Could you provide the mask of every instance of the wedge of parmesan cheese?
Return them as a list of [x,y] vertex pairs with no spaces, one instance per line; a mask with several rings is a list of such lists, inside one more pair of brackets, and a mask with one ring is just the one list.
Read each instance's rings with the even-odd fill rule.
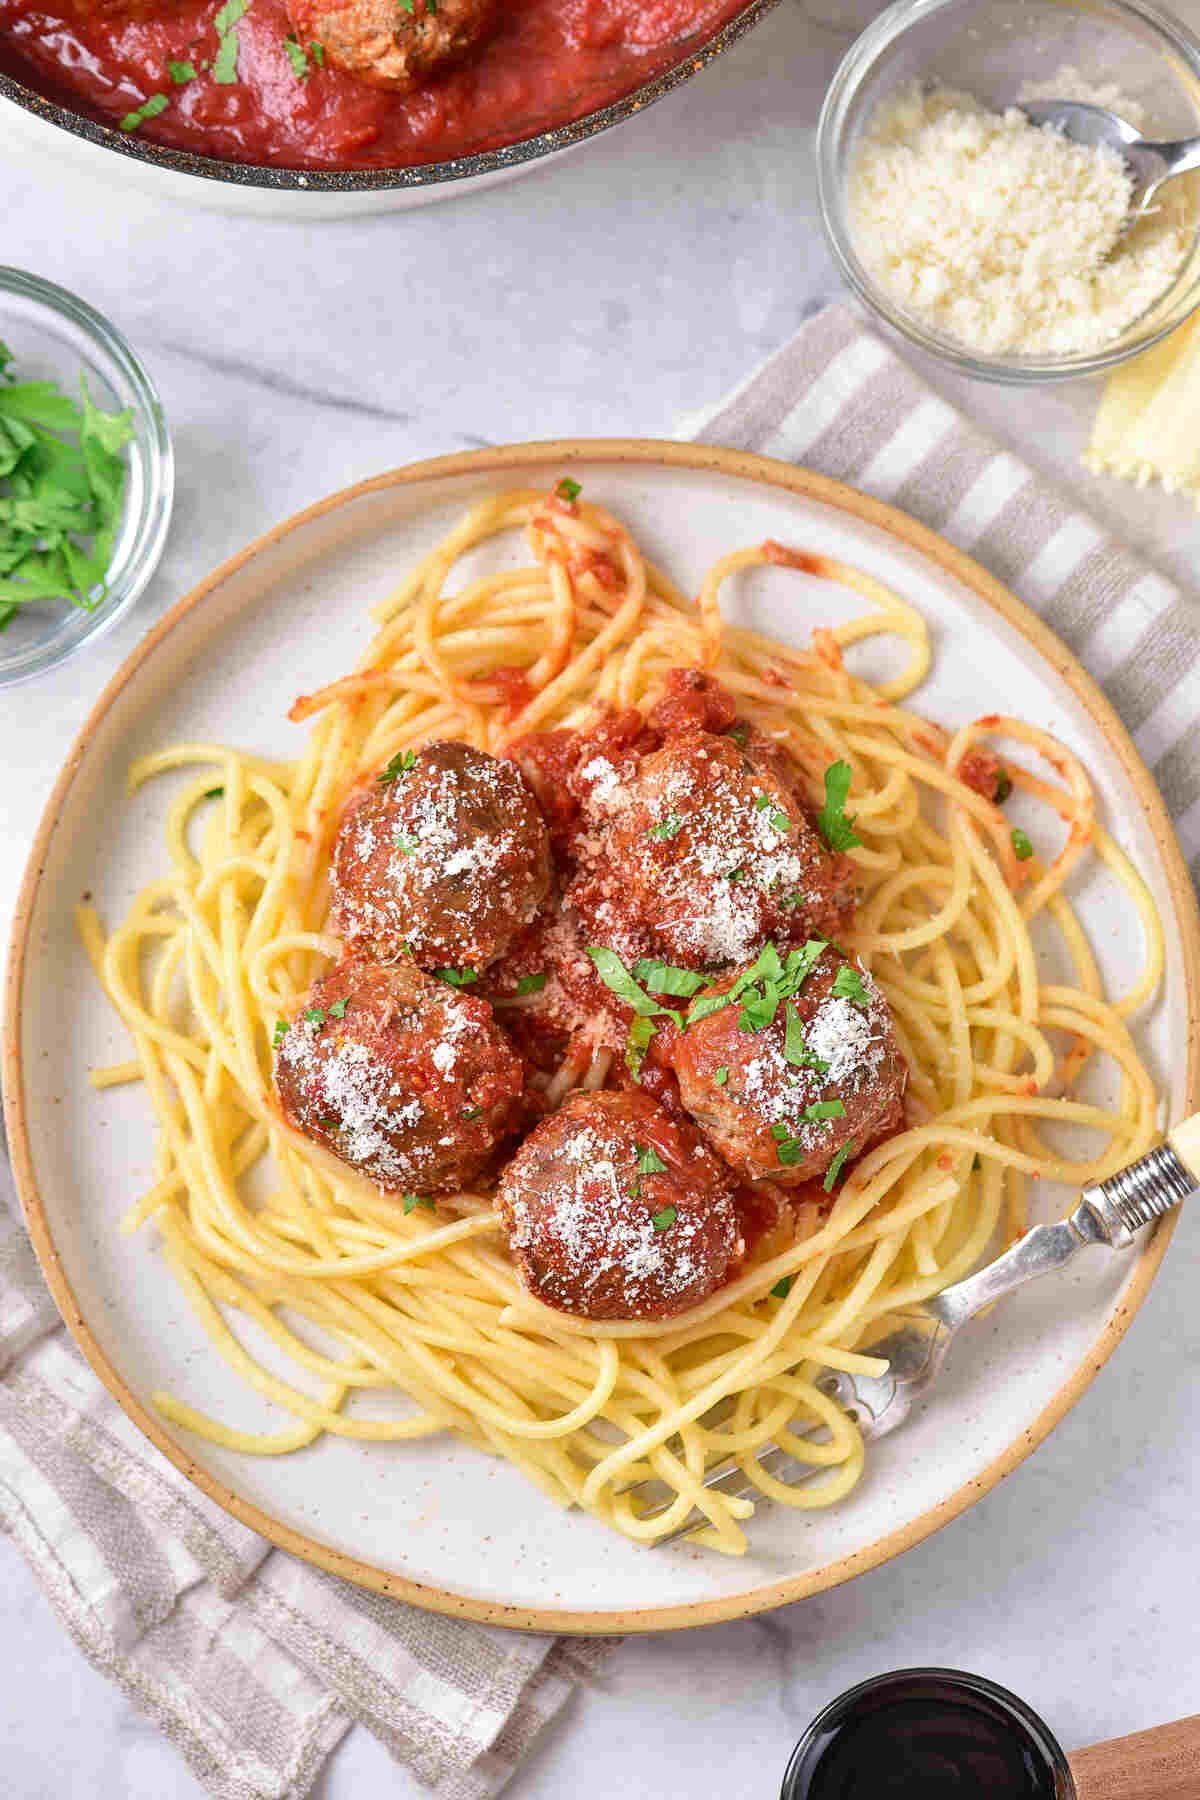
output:
[[1200,317],[1199,313],[1163,341],[1116,370],[1106,384],[1084,461],[1094,472],[1115,475],[1144,486],[1157,481],[1169,492],[1189,494],[1200,506]]

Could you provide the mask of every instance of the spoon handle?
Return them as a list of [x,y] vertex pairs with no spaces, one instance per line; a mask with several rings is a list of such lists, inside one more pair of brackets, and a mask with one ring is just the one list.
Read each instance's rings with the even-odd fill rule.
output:
[[1159,180],[1154,183],[1154,188],[1167,179],[1200,168],[1200,136],[1179,141],[1158,143],[1149,146],[1163,158],[1167,166]]
[[1068,1758],[1079,1800],[1159,1800],[1195,1800],[1200,1762],[1200,1714],[1165,1725],[1086,1748]]

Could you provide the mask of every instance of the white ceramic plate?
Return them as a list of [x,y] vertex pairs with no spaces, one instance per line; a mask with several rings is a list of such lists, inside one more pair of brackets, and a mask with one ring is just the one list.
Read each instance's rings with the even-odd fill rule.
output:
[[[1048,726],[1081,754],[1096,778],[1108,823],[1148,878],[1164,921],[1168,945],[1166,992],[1139,1032],[1172,1117],[1196,1106],[1197,1079],[1187,1020],[1198,991],[1196,903],[1157,793],[1108,705],[1059,643],[973,564],[909,520],[834,484],[767,460],[688,445],[580,443],[477,453],[398,472],[314,506],[232,560],[169,614],[114,680],[70,757],[43,823],[19,908],[10,972],[7,1089],[11,1141],[31,1229],[60,1305],[93,1364],[144,1429],[223,1504],[287,1547],[353,1578],[435,1608],[520,1625],[609,1632],[697,1624],[761,1609],[837,1582],[905,1548],[961,1510],[1022,1458],[1080,1394],[1141,1300],[1170,1233],[1167,1225],[1138,1254],[1095,1254],[974,1326],[939,1391],[903,1431],[873,1450],[865,1479],[845,1505],[810,1515],[767,1507],[754,1522],[752,1553],[737,1561],[682,1546],[642,1552],[586,1517],[559,1513],[512,1470],[450,1440],[386,1446],[330,1440],[289,1458],[253,1460],[166,1431],[146,1407],[159,1386],[250,1430],[269,1426],[270,1414],[220,1363],[160,1261],[153,1230],[122,1238],[116,1221],[148,1182],[153,1144],[149,1108],[139,1087],[95,1094],[86,1071],[127,1055],[125,1033],[94,982],[72,926],[72,908],[87,889],[110,921],[163,865],[161,828],[170,783],[154,783],[127,804],[123,777],[132,757],[180,737],[228,741],[279,757],[298,753],[302,732],[284,717],[291,698],[352,664],[367,635],[366,608],[484,492],[556,479],[569,464],[590,495],[625,517],[649,553],[689,587],[721,552],[771,536],[852,561],[898,589],[932,621],[936,666],[921,707],[951,726],[996,704]],[[805,639],[812,625],[859,609],[854,597],[789,571],[765,570],[743,586],[737,605],[782,638]],[[1083,883],[1077,897],[1107,979],[1120,990],[1141,961],[1137,927],[1105,883]],[[1038,1202],[1046,1216],[1065,1210],[1069,1196],[1046,1188]]]

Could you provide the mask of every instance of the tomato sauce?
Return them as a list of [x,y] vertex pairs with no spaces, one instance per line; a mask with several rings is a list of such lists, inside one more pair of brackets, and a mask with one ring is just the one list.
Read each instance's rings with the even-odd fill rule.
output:
[[[705,42],[739,7],[741,0],[508,0],[490,34],[465,61],[409,94],[388,93],[310,58],[307,74],[294,71],[284,40],[294,32],[284,0],[254,0],[238,25],[237,82],[221,85],[210,72],[218,41],[214,22],[221,0],[160,0],[154,10],[117,11],[90,0],[0,0],[0,68],[55,101],[112,125],[156,95],[166,95],[166,108],[137,127],[143,139],[225,160],[310,169],[359,169],[419,165],[511,144],[609,105]],[[192,63],[196,76],[176,85],[167,68],[169,63]]]

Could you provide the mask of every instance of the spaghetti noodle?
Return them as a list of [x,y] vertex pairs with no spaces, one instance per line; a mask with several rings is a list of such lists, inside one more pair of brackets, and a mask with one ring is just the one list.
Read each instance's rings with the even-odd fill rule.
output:
[[[929,633],[916,611],[869,576],[838,562],[768,544],[723,558],[692,603],[644,556],[622,523],[563,484],[555,495],[509,491],[478,504],[377,609],[378,632],[355,671],[296,703],[293,719],[315,719],[304,755],[290,765],[203,743],[177,744],[134,765],[130,789],[168,771],[186,777],[166,814],[168,873],[142,891],[111,936],[87,906],[78,921],[95,969],[133,1037],[134,1059],[93,1073],[97,1087],[140,1077],[159,1123],[154,1182],[126,1217],[127,1230],[155,1220],[166,1260],[219,1354],[291,1422],[274,1436],[236,1430],[161,1392],[154,1404],[173,1423],[231,1449],[281,1455],[326,1433],[383,1441],[451,1431],[511,1462],[556,1503],[582,1506],[634,1540],[649,1544],[700,1511],[699,1542],[739,1554],[754,1502],[704,1490],[705,1472],[734,1457],[764,1496],[796,1508],[828,1507],[858,1482],[865,1456],[857,1426],[821,1385],[827,1370],[883,1371],[869,1350],[896,1313],[958,1279],[1026,1226],[1028,1179],[1099,1180],[1142,1153],[1156,1136],[1156,1095],[1127,1027],[1160,980],[1164,945],[1151,898],[1139,875],[1099,822],[1088,776],[1075,757],[1040,728],[993,714],[947,734],[905,705],[930,667]],[[522,1287],[486,1190],[409,1210],[284,1124],[271,1089],[271,1039],[340,946],[327,927],[329,852],[347,794],[388,760],[435,737],[500,752],[533,729],[586,725],[599,702],[648,711],[671,669],[689,664],[715,673],[751,724],[785,746],[818,798],[823,771],[837,759],[853,767],[858,910],[843,936],[888,1001],[908,1071],[905,1128],[858,1158],[827,1207],[809,1207],[792,1242],[770,1241],[709,1298],[673,1319],[599,1322],[549,1310]],[[799,650],[724,623],[719,605],[723,585],[761,564],[791,566],[859,593],[868,610]],[[1128,994],[1107,998],[1067,887],[1085,860],[1098,860],[1134,906],[1147,944],[1144,971]],[[1066,827],[1061,847],[1045,862],[969,779],[971,761],[999,741],[1031,751],[1046,772],[1005,759],[1012,785]],[[546,1085],[546,1105],[610,1079],[610,1052],[579,1043]],[[463,556],[523,527],[534,565],[452,581]],[[851,672],[842,653],[871,638],[903,645],[900,670],[874,686]],[[782,1443],[815,1475],[794,1488],[768,1475],[755,1453]],[[1081,1096],[1079,1076],[1098,1057],[1118,1071],[1111,1105]],[[1034,940],[1052,935],[1073,966],[1072,981],[1042,981]],[[1100,1136],[1089,1158],[1055,1149],[1042,1133],[1063,1122]],[[412,1405],[403,1418],[370,1416],[370,1389],[401,1389]],[[285,1381],[255,1351],[269,1342],[297,1371]]]

